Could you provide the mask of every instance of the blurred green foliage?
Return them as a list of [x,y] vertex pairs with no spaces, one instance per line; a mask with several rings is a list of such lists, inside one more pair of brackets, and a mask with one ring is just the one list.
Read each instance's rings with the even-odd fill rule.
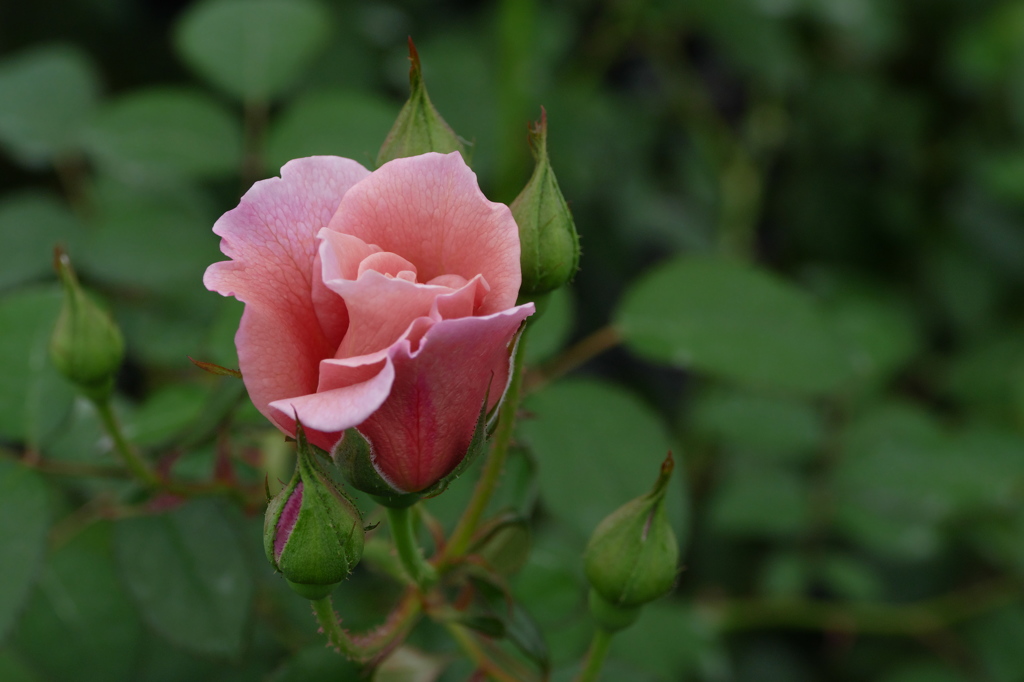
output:
[[[713,0],[463,2],[298,0],[48,0],[0,7],[0,680],[32,681],[358,680],[356,668],[324,649],[306,605],[273,576],[262,555],[259,518],[225,502],[197,501],[158,516],[128,513],[132,484],[102,473],[117,463],[95,413],[48,365],[45,345],[60,302],[50,265],[54,243],[64,243],[87,286],[107,303],[126,334],[129,359],[118,380],[117,409],[133,442],[184,478],[208,477],[218,460],[217,423],[230,417],[229,448],[241,475],[256,481],[281,458],[280,438],[225,378],[202,375],[185,356],[235,367],[232,338],[242,307],[203,289],[202,271],[219,256],[211,225],[250,185],[298,155],[340,154],[370,165],[407,92],[406,35],[415,38],[434,105],[471,147],[471,160],[489,197],[510,202],[530,174],[526,123],[548,109],[550,157],[582,238],[582,269],[571,288],[554,296],[528,339],[529,397],[497,502],[532,520],[533,553],[511,583],[517,597],[546,633],[556,680],[569,680],[590,636],[580,555],[592,526],[621,503],[645,491],[666,449],[674,449],[682,471],[669,498],[670,517],[687,544],[678,588],[615,640],[604,680],[1016,682],[1024,681],[1024,305],[1024,6],[1010,0]],[[363,567],[335,595],[347,627],[375,626],[396,595],[381,573]],[[378,679],[416,679],[407,670],[436,671],[445,662],[416,651],[453,652],[451,642],[422,627]],[[472,488],[472,473],[427,506],[442,525],[452,527]],[[456,665],[442,679],[463,679],[468,671]]]

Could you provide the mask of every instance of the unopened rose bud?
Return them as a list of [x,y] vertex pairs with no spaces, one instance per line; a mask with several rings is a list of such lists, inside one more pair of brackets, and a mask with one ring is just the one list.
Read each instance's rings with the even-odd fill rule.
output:
[[669,592],[677,579],[678,543],[665,511],[665,495],[674,464],[670,453],[663,463],[660,474],[652,491],[625,504],[600,523],[591,538],[585,551],[585,572],[592,588],[590,598],[591,613],[600,626],[611,632],[624,628],[635,620],[639,607]]
[[301,424],[296,424],[298,465],[291,481],[270,502],[266,512],[264,528],[264,547],[268,560],[286,579],[294,591],[309,599],[320,599],[330,594],[334,587],[345,579],[362,557],[364,530],[360,513],[322,469],[312,446],[307,441]]
[[108,313],[98,306],[83,290],[78,282],[67,254],[58,248],[55,254],[55,267],[64,289],[64,298],[62,307],[50,341],[50,356],[53,363],[64,376],[74,383],[92,400],[105,400],[113,389],[115,375],[122,362],[124,353],[124,341],[119,329]]
[[530,128],[530,143],[536,163],[533,174],[522,191],[509,206],[518,225],[521,247],[520,256],[522,273],[521,296],[538,296],[562,287],[573,278],[578,268],[580,252],[578,236],[570,210],[560,189],[548,157],[546,143],[547,128],[546,113],[542,108],[541,120]]
[[414,45],[410,37],[409,41],[410,77],[410,96],[388,134],[378,154],[376,162],[378,166],[397,158],[409,157],[431,152],[447,153],[457,151],[466,159],[466,152],[462,141],[440,115],[430,100],[423,80],[420,60]]

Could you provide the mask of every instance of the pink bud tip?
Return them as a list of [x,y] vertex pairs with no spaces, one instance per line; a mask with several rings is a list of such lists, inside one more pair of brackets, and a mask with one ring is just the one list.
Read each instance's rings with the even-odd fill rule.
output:
[[274,549],[275,561],[279,561],[285,546],[297,521],[302,501],[303,483],[299,482],[296,486],[291,496],[285,504],[278,521],[278,525],[274,541]]

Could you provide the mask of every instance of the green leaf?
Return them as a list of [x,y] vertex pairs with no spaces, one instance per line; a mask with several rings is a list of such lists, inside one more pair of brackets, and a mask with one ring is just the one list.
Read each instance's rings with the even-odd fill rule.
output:
[[1024,482],[1024,440],[1011,432],[979,427],[952,434],[940,427],[933,417],[916,406],[890,404],[878,406],[851,424],[842,438],[845,455],[835,471],[840,504],[879,511],[895,519],[914,519],[934,523],[976,512],[1011,510],[1016,508],[1016,492]]
[[615,318],[628,346],[646,359],[704,372],[750,386],[767,387],[800,394],[826,393],[840,389],[849,374],[845,353],[809,295],[767,272],[729,261],[685,257],[673,260],[642,279],[627,294]]
[[200,75],[228,93],[248,102],[263,102],[291,86],[324,44],[330,31],[330,17],[321,5],[306,0],[208,0],[193,5],[181,19],[175,30],[175,46],[182,59]]
[[[891,556],[923,558],[937,551],[943,540],[938,525],[976,503],[979,487],[976,476],[984,476],[989,469],[970,446],[960,447],[929,413],[915,405],[891,403],[876,406],[849,424],[841,437],[842,455],[834,471],[835,506],[839,528],[864,546]],[[996,488],[988,492],[998,495]]]
[[268,682],[309,682],[313,680],[329,680],[333,682],[358,682],[363,679],[359,666],[347,660],[336,652],[318,643],[300,651],[290,659],[269,678]]
[[972,535],[975,545],[986,558],[994,564],[1019,575],[1024,574],[1024,509],[1013,513],[1007,518],[998,518],[975,524]]
[[551,661],[556,665],[569,661],[577,662],[593,633],[593,624],[587,608],[587,583],[582,570],[582,545],[562,527],[557,528],[552,524],[545,524],[546,531],[540,534],[524,568],[512,581],[514,595],[541,627],[550,651]]
[[77,148],[82,130],[95,105],[98,95],[98,80],[90,60],[73,46],[56,44],[33,48],[0,62],[0,141],[20,163],[34,167],[42,166],[57,156]]
[[798,535],[808,528],[810,521],[809,489],[806,480],[799,474],[775,467],[753,466],[749,464],[735,466],[716,492],[710,511],[712,524],[719,531],[724,533],[773,537]]
[[587,584],[584,576],[581,555],[582,545],[578,548],[572,546],[565,536],[548,526],[548,530],[535,538],[534,546],[522,571],[515,576],[513,582],[513,593],[549,631],[556,629],[556,624],[563,623],[573,613],[586,614],[586,598]]
[[646,606],[635,624],[616,635],[611,645],[611,656],[634,664],[642,669],[662,675],[664,679],[693,679],[692,675],[702,671],[701,679],[724,679],[712,671],[723,672],[726,664],[725,653],[717,639],[713,628],[696,611],[671,602],[661,602]]
[[864,296],[860,297],[850,296],[830,303],[827,314],[840,340],[846,347],[851,369],[858,379],[867,383],[883,382],[915,356],[920,344],[910,312],[894,304]]
[[1024,375],[1024,336],[1019,328],[1010,328],[996,335],[978,340],[960,352],[946,368],[945,376],[941,378],[945,390],[960,404],[973,412],[1008,421],[1015,421],[1024,411],[1024,396],[1020,392],[1021,379]]
[[0,437],[18,441],[25,441],[36,446],[55,431],[67,414],[74,396],[74,388],[51,366],[47,350],[50,336],[58,314],[62,293],[54,287],[19,290],[0,299],[0,368]]
[[[255,680],[265,680],[279,664],[283,647],[270,630],[271,622],[252,622],[254,641],[246,656],[237,661],[228,661],[202,655],[189,653],[148,631],[141,648],[133,682],[251,682]],[[335,652],[328,649],[336,658],[341,659]],[[272,624],[280,627],[279,621]]]
[[42,682],[39,677],[26,666],[12,651],[0,652],[0,678],[6,682]]
[[40,579],[38,588],[32,597],[16,632],[16,648],[33,667],[50,680],[73,680],[77,682],[127,682],[134,679],[135,660],[142,635],[142,626],[115,570],[110,554],[109,524],[101,523],[92,526],[50,557]]
[[393,107],[373,96],[355,92],[325,90],[306,94],[294,101],[274,123],[268,136],[266,156],[268,169],[275,173],[290,159],[316,155],[335,155],[353,159],[368,167],[373,167],[376,154],[381,142],[388,132],[394,117]]
[[236,535],[220,506],[214,501],[192,502],[165,515],[137,517],[121,521],[116,525],[115,547],[119,567],[130,592],[146,621],[157,631],[174,643],[196,652],[237,657],[242,648],[252,592],[252,580]]
[[14,624],[38,577],[39,569],[44,559],[50,516],[47,488],[41,477],[30,469],[8,459],[0,459],[0,575],[4,576],[0,584],[0,641],[4,640]]
[[1020,643],[1024,637],[1024,610],[1018,604],[1001,609],[971,623],[966,634],[973,655],[979,662],[979,672],[985,675],[985,679],[994,682],[1016,682],[1024,677],[1024,658],[1020,654]]
[[[495,633],[489,635],[496,638],[506,638],[528,658],[543,670],[550,669],[550,659],[548,647],[542,631],[529,613],[509,593],[507,587],[502,583],[493,581],[488,577],[478,576],[471,580],[480,598],[478,607],[482,613],[478,614],[471,610],[467,616],[471,618],[475,615],[482,617],[476,626],[466,623],[467,625],[485,634],[489,634],[485,628],[492,627]],[[497,621],[497,626],[486,623],[487,616]]]
[[128,178],[144,175],[178,174],[203,178],[223,176],[239,170],[242,153],[242,134],[238,121],[216,101],[200,93],[181,89],[151,88],[124,96],[102,107],[86,133],[86,146],[100,165],[114,173]]
[[859,600],[864,601],[877,600],[883,598],[883,586],[879,577],[870,565],[849,555],[837,553],[832,553],[823,558],[819,568],[822,579],[828,587],[842,598],[853,601]]
[[140,446],[157,445],[184,429],[200,416],[201,411],[207,407],[206,403],[209,393],[207,389],[192,384],[172,384],[160,389],[148,397],[141,407],[124,420],[123,428],[126,437],[132,442]]
[[880,678],[880,682],[968,682],[968,678],[947,665],[933,660],[925,659],[919,662],[910,663],[897,666],[886,672],[885,676]]
[[0,240],[5,246],[0,253],[0,290],[49,275],[53,272],[53,249],[59,243],[67,244],[78,236],[80,226],[65,204],[51,195],[39,192],[26,192],[7,196],[0,202]]
[[782,551],[774,554],[765,560],[765,564],[759,575],[759,591],[766,596],[778,599],[791,599],[799,596],[804,593],[810,581],[810,568],[806,559],[798,553],[789,551]]
[[211,230],[215,217],[206,196],[195,188],[184,185],[152,185],[121,182],[106,176],[98,181],[92,198],[95,205],[95,217],[81,255],[77,259],[81,270],[105,282],[173,293],[178,296],[203,294],[202,276],[207,266],[218,259],[217,238]]
[[[581,540],[587,537],[602,519],[627,501],[647,492],[652,478],[667,451],[674,448],[665,428],[653,412],[628,392],[612,384],[593,380],[571,380],[550,386],[525,401],[525,408],[535,416],[519,423],[519,432],[537,456],[542,502],[552,514],[578,532]],[[667,503],[668,515],[681,543],[685,547],[683,496],[670,490]],[[681,492],[686,488],[680,476],[671,486]]]
[[801,401],[776,398],[720,389],[706,392],[698,396],[691,418],[694,428],[701,432],[722,440],[727,445],[754,455],[761,455],[778,460],[804,460],[813,455],[824,439],[824,422],[821,414],[810,405]]
[[[152,275],[154,282],[150,288],[152,295],[130,300],[121,298],[116,301],[116,316],[135,359],[150,368],[164,367],[176,372],[186,371],[191,373],[194,369],[187,360],[190,355],[201,353],[204,359],[211,359],[212,353],[208,355],[209,339],[215,333],[220,335],[219,326],[230,324],[220,313],[227,307],[244,307],[234,299],[211,295],[202,285],[203,264],[199,262],[199,248],[195,253],[195,262],[188,266],[183,263],[154,263],[154,272],[149,275],[137,275],[144,278]],[[162,287],[156,281],[164,278],[181,281],[175,286]],[[127,278],[133,274],[135,266],[125,263],[123,272],[117,275]],[[228,350],[234,356],[234,345],[232,341],[230,348],[218,344],[218,350],[223,357]],[[238,367],[237,357],[232,357],[229,366]],[[235,316],[232,334],[238,329],[238,317]],[[168,241],[175,240],[169,235],[161,235]]]

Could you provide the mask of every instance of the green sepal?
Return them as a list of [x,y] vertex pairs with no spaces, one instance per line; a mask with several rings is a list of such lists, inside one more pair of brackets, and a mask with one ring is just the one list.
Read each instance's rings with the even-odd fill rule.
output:
[[304,598],[311,600],[319,600],[331,594],[338,583],[330,584],[307,584],[299,583],[286,579],[287,583],[292,590]]
[[409,42],[410,76],[410,95],[389,132],[378,154],[376,162],[378,167],[389,161],[399,158],[415,156],[430,152],[448,153],[458,151],[468,163],[468,159],[464,143],[439,114],[429,98],[423,79],[420,61],[415,47],[410,37]]
[[394,488],[381,476],[372,461],[372,447],[366,438],[354,427],[346,430],[342,438],[335,447],[332,453],[332,457],[346,479],[352,487],[368,494],[383,506],[394,508],[404,508],[416,503],[421,497],[421,493],[405,493]]
[[607,600],[596,589],[591,588],[588,597],[588,604],[591,615],[598,626],[610,633],[614,633],[631,625],[638,619],[642,606],[622,606]]

